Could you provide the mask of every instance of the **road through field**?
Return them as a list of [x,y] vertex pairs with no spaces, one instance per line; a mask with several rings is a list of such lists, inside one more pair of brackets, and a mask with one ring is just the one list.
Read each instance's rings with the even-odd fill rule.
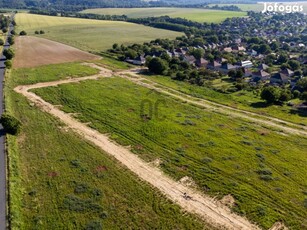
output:
[[[69,79],[51,82],[40,83],[32,85],[25,85],[16,87],[14,90],[24,96],[42,110],[58,118],[70,128],[81,136],[94,144],[112,156],[133,172],[140,178],[158,189],[171,200],[179,205],[185,210],[189,212],[194,213],[201,217],[206,222],[219,229],[234,229],[232,230],[244,229],[248,230],[259,229],[257,226],[251,223],[245,218],[231,212],[230,209],[220,203],[213,198],[200,193],[174,180],[167,176],[158,168],[146,162],[141,159],[127,148],[119,145],[109,139],[107,135],[102,134],[75,119],[70,115],[60,110],[55,106],[45,101],[37,95],[28,90],[77,82],[85,80],[96,79],[100,77],[109,77],[113,76],[113,72],[104,68],[98,67],[101,71],[101,73],[97,75],[86,77]],[[96,65],[90,65],[94,67]]]
[[286,121],[280,119],[259,114],[235,108],[217,103],[207,100],[198,98],[185,94],[173,89],[160,84],[154,82],[147,78],[141,77],[139,73],[143,70],[141,69],[134,69],[130,70],[127,70],[115,73],[118,75],[125,78],[137,84],[147,88],[156,90],[156,91],[173,97],[189,103],[215,112],[234,117],[247,120],[258,125],[263,126],[274,128],[277,132],[284,133],[293,134],[307,136],[307,127]]

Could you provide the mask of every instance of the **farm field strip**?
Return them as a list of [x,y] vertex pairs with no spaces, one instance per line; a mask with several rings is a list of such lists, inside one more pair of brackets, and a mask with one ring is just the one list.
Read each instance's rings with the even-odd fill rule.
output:
[[127,45],[130,44],[148,42],[156,38],[158,33],[160,38],[167,38],[171,39],[183,35],[182,33],[161,29],[154,28],[132,23],[117,21],[109,21],[73,18],[54,16],[37,15],[24,13],[16,13],[17,31],[25,30],[30,35],[35,36],[35,31],[44,30],[45,34],[36,36],[48,39],[66,44],[86,51],[99,52],[109,49],[115,43]]
[[[58,118],[74,131],[100,148],[114,157],[142,179],[157,188],[170,199],[179,205],[188,212],[195,213],[202,217],[205,221],[217,227],[223,227],[227,229],[259,229],[258,227],[251,223],[246,219],[231,212],[230,210],[213,199],[209,197],[199,193],[192,189],[180,183],[173,180],[167,176],[160,170],[142,160],[126,148],[116,144],[109,139],[107,135],[102,134],[97,131],[78,121],[70,115],[60,110],[55,106],[47,102],[34,93],[28,91],[34,89],[71,83],[75,83],[80,81],[96,79],[103,76],[112,76],[111,72],[100,67],[98,68],[103,71],[98,75],[86,77],[49,82],[41,83],[30,85],[16,86],[15,91],[23,95],[42,110]],[[185,193],[189,195],[188,200],[184,195]]]
[[221,10],[215,10],[196,8],[183,8],[161,7],[156,8],[122,8],[124,9],[118,8],[91,9],[85,10],[80,13],[89,13],[109,15],[126,15],[130,18],[136,18],[155,17],[164,16],[166,15],[172,17],[180,17],[199,22],[216,23],[220,22],[228,18],[237,17],[241,17],[246,16],[246,12],[225,11]]
[[[188,102],[197,106],[201,106],[212,111],[231,116],[241,118],[248,120],[257,124],[275,128],[280,131],[285,133],[294,134],[307,136],[307,128],[303,126],[286,121],[276,118],[270,117],[247,111],[239,109],[232,108],[232,107],[220,104],[203,99],[198,98],[182,93],[178,91],[161,85],[151,81],[149,79],[140,77],[137,69],[132,70],[128,70],[117,73],[118,75],[136,83],[139,85],[146,87],[171,96],[178,99]],[[128,76],[130,75],[134,76],[133,78]],[[146,83],[150,81],[152,83]],[[156,86],[159,85],[159,87]]]

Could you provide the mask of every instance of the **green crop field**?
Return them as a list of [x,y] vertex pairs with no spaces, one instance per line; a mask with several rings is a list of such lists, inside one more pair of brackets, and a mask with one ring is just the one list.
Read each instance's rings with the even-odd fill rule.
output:
[[125,44],[141,43],[159,38],[169,38],[171,39],[182,35],[182,33],[148,27],[136,24],[124,22],[107,21],[71,18],[36,15],[23,13],[18,13],[16,16],[17,28],[18,31],[25,30],[30,35],[34,36],[34,32],[37,30],[44,30],[45,34],[39,36],[63,43],[88,51],[100,51],[110,49],[114,43]]
[[153,188],[137,179],[131,172],[121,166],[110,157],[66,128],[61,122],[32,105],[22,96],[13,91],[15,85],[63,79],[69,76],[77,77],[97,73],[95,69],[75,63],[45,66],[35,69],[22,69],[14,70],[7,76],[5,92],[7,110],[21,120],[23,125],[21,134],[17,137],[8,135],[7,140],[9,148],[9,159],[10,217],[12,229],[127,229],[127,225],[132,229],[137,229],[141,226],[145,229],[208,229],[205,225],[196,218],[181,212],[180,208],[169,201]]
[[222,21],[226,19],[226,18],[247,16],[245,12],[224,11],[218,10],[196,9],[190,8],[157,8],[112,8],[90,9],[82,11],[84,13],[90,13],[108,15],[126,15],[131,18],[155,17],[167,15],[171,17],[180,17],[199,22],[217,23]]
[[[207,111],[149,90],[121,78],[108,78],[95,81],[88,81],[75,84],[67,84],[33,91],[55,105],[62,105],[65,112],[76,113],[79,120],[83,122],[89,122],[90,126],[104,133],[109,133],[111,137],[122,145],[131,146],[132,150],[145,160],[151,161],[157,158],[161,159],[161,169],[176,179],[188,176],[194,179],[199,189],[211,195],[221,197],[230,193],[235,199],[236,203],[233,210],[256,222],[267,229],[277,221],[284,221],[286,225],[298,229],[307,227],[303,220],[307,214],[306,200],[307,184],[307,173],[305,151],[307,147],[307,139],[298,136],[284,135],[279,134],[272,130],[248,123],[242,120]],[[160,107],[151,114],[150,107],[159,102]]]

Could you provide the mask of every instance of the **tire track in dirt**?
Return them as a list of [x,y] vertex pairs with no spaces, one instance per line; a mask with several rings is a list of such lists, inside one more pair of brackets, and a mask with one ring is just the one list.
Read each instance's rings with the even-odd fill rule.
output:
[[[74,83],[86,80],[94,80],[103,77],[111,77],[113,72],[104,68],[95,66],[97,68],[101,70],[101,74],[87,77],[69,79],[51,82],[40,83],[32,85],[17,86],[14,90],[24,96],[42,110],[58,118],[74,131],[87,140],[91,142],[107,153],[112,156],[143,180],[160,190],[163,194],[175,203],[182,207],[185,211],[196,214],[202,218],[207,223],[219,229],[243,230],[250,230],[259,229],[257,226],[251,223],[245,218],[231,212],[231,210],[213,198],[205,195],[174,180],[167,176],[159,169],[141,159],[125,147],[121,146],[109,139],[107,135],[102,134],[75,119],[70,115],[60,110],[55,106],[45,101],[37,95],[28,91],[32,89],[48,87],[63,84]],[[94,66],[93,64],[86,65]]]
[[[146,78],[140,76],[138,73],[141,69],[132,69],[134,70],[123,71],[115,73],[119,76],[129,80],[141,86],[151,89],[155,90],[160,93],[164,94],[188,103],[194,105],[210,110],[214,112],[246,120],[252,123],[268,127],[277,129],[278,133],[283,134],[285,133],[290,134],[301,135],[307,137],[307,127],[290,122],[286,121],[280,119],[259,114],[243,110],[220,104],[203,99],[197,98],[180,92],[171,88],[156,83]],[[151,83],[145,83],[144,79],[147,82]],[[128,77],[132,75],[134,77]]]

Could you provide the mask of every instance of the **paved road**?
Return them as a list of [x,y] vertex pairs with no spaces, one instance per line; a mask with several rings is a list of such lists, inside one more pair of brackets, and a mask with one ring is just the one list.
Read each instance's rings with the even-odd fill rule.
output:
[[[0,126],[0,230],[5,230],[7,226],[6,217],[7,214],[6,209],[6,203],[7,205],[6,198],[7,185],[6,180],[6,164],[5,143],[5,138],[4,133],[2,129],[2,126]],[[5,71],[5,67],[4,62],[5,62],[5,58],[1,52],[0,59],[0,114],[2,114],[4,107],[3,88],[3,84]],[[9,48],[9,45],[6,40],[4,47],[4,49]],[[8,34],[13,30],[13,25],[10,25],[10,26]]]

